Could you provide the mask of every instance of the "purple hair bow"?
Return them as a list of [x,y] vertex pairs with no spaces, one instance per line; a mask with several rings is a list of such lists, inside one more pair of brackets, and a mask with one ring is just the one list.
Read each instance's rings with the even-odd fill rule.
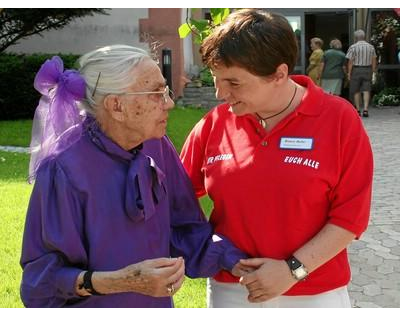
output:
[[78,140],[82,131],[82,118],[76,103],[84,98],[86,84],[82,76],[75,70],[68,70],[64,71],[63,63],[60,57],[55,56],[43,64],[35,77],[34,86],[42,95],[35,113],[32,130],[32,135],[30,147],[31,157],[29,169],[29,180],[30,184],[34,180],[37,171],[42,162],[54,156],[58,153],[66,149]]

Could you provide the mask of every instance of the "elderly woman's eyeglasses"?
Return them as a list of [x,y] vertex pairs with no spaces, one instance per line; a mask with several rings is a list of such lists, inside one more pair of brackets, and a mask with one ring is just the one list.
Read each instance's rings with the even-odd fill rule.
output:
[[122,95],[159,95],[160,97],[162,96],[163,105],[164,103],[165,105],[168,101],[169,96],[170,98],[170,91],[172,94],[172,92],[167,85],[164,90],[158,91],[153,91],[135,92],[130,92],[119,94]]
[[[122,93],[118,95],[151,95],[155,96],[159,95],[161,97],[162,94],[162,103],[165,104],[168,102],[168,97],[174,98],[174,96],[173,91],[169,89],[168,85],[167,85],[164,90],[158,91],[154,91],[136,92],[132,92]],[[99,81],[101,74],[101,72],[99,72],[96,82],[96,83],[93,90],[92,97],[95,95]]]

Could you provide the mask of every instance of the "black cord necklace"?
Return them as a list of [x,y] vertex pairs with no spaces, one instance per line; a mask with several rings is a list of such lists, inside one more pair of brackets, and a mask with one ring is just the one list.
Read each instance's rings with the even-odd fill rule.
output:
[[267,123],[266,120],[270,119],[286,111],[291,105],[293,101],[297,91],[297,85],[295,85],[295,89],[292,97],[289,103],[288,104],[284,109],[277,113],[273,115],[262,118],[256,111],[256,114],[259,120],[259,123],[265,128],[267,127]]

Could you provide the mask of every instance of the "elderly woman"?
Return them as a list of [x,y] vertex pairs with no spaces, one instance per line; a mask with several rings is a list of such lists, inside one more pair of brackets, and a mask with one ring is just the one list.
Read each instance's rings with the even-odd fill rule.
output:
[[[116,45],[98,49],[81,57],[79,72],[72,70],[63,71],[62,60],[55,56],[43,65],[35,79],[35,86],[43,95],[36,112],[32,136],[31,179],[36,178],[27,214],[23,243],[21,263],[23,270],[21,297],[27,307],[173,307],[172,295],[181,287],[185,274],[191,277],[212,276],[221,269],[231,270],[235,263],[245,256],[221,235],[215,235],[200,209],[189,180],[170,140],[165,136],[168,114],[173,105],[168,88],[158,66],[144,50],[128,46]],[[85,111],[80,113],[77,106]]]
[[320,85],[321,80],[322,66],[322,62],[324,53],[322,49],[323,43],[322,39],[318,38],[319,37],[315,37],[310,40],[310,47],[312,51],[312,53],[310,57],[309,58],[309,65],[307,68],[307,72],[308,76],[312,79],[315,84]]
[[337,95],[341,94],[343,79],[345,75],[346,67],[345,65],[346,61],[345,55],[342,50],[342,45],[341,41],[337,39],[333,39],[330,43],[330,49],[325,52],[323,58],[322,66],[321,87],[328,93]]

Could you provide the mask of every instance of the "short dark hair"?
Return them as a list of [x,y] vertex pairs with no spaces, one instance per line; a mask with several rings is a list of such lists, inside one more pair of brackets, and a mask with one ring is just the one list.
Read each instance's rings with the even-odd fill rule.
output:
[[293,71],[297,60],[298,49],[295,35],[291,27],[286,18],[279,14],[256,9],[243,9],[234,12],[206,38],[200,48],[200,52],[202,56],[203,63],[209,67],[214,69],[217,64],[222,64],[227,67],[235,65],[243,68],[255,75],[260,76],[268,76],[274,74],[279,65],[285,63],[288,67],[289,73]]

